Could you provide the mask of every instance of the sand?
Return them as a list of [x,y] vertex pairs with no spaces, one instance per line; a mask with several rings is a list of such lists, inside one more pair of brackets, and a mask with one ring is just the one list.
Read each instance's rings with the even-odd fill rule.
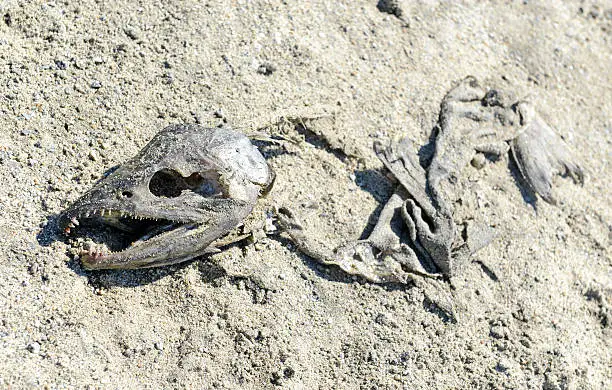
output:
[[[612,113],[612,3],[601,1],[396,2],[402,17],[377,9],[377,1],[142,1],[0,1],[0,388],[141,388],[298,389],[493,388],[604,389],[612,384],[611,311],[612,290],[610,168]],[[84,272],[55,223],[57,215],[110,169],[134,155],[156,132],[171,123],[199,123],[205,126],[229,126],[248,133],[290,116],[326,116],[334,119],[298,145],[261,146],[277,176],[275,187],[259,204],[251,219],[260,220],[277,205],[293,206],[316,237],[332,246],[366,234],[393,188],[372,149],[372,142],[406,136],[424,146],[437,120],[439,102],[452,85],[468,75],[529,100],[568,143],[588,175],[583,188],[562,177],[555,180],[557,205],[550,205],[521,189],[516,167],[508,158],[463,170],[469,184],[455,212],[494,227],[498,239],[471,258],[441,290],[455,306],[452,314],[443,310],[416,286],[376,285],[319,264],[297,252],[285,236],[274,235],[181,265],[141,271]],[[293,127],[267,127],[290,138],[305,138]]]

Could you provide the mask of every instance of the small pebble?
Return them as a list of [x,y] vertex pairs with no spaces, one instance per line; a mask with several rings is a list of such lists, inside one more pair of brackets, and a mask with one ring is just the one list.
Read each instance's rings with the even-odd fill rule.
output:
[[490,327],[490,335],[494,338],[498,339],[502,339],[507,338],[508,333],[506,328],[500,325],[495,325]]
[[486,94],[483,100],[484,105],[490,107],[497,106],[504,107],[503,97],[497,90],[493,89],[490,89]]
[[37,342],[33,342],[29,344],[28,344],[26,348],[29,352],[36,354],[37,354],[40,352],[41,348],[40,344]]
[[529,348],[531,347],[531,342],[527,339],[521,339],[520,342],[524,347]]
[[102,85],[100,81],[96,80],[92,81],[92,82],[90,86],[94,89],[98,89],[102,87]]
[[379,0],[377,6],[378,10],[382,12],[390,14],[400,18],[402,17],[403,13],[402,9],[400,7],[398,0]]
[[64,61],[60,60],[55,60],[55,64],[57,69],[59,70],[63,70],[67,69],[68,66]]
[[483,155],[485,154],[477,153],[473,158],[471,161],[471,165],[477,169],[482,169],[486,164],[486,157]]
[[276,67],[272,64],[267,62],[260,65],[257,70],[258,73],[263,75],[268,76],[272,74],[276,71]]
[[90,149],[88,156],[90,160],[94,161],[98,161],[100,157],[97,151],[93,149],[91,151]]
[[131,26],[127,26],[124,30],[125,34],[130,38],[134,40],[138,40],[140,38],[140,34],[139,30]]
[[498,361],[496,366],[496,370],[502,372],[506,372],[510,370],[511,366],[510,362],[507,360],[502,358]]
[[164,74],[164,78],[163,80],[164,84],[170,85],[171,84],[174,82],[174,77],[173,73],[169,72],[167,72]]

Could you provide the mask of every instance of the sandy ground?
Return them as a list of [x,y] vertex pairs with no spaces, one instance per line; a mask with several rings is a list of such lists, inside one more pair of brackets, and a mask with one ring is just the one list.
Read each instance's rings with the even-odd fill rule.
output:
[[[612,93],[612,3],[587,1],[399,2],[402,18],[378,10],[376,1],[221,1],[2,1],[0,7],[0,388],[292,388],[296,389],[493,388],[608,389],[612,384],[611,311],[612,292],[610,169]],[[416,287],[375,285],[319,265],[297,252],[284,237],[271,237],[180,266],[141,271],[84,272],[55,228],[55,216],[113,167],[135,154],[156,132],[170,123],[197,122],[207,126],[225,125],[248,132],[289,115],[332,115],[336,121],[321,130],[332,146],[314,139],[284,148],[262,148],[278,176],[273,192],[258,205],[254,218],[277,205],[291,205],[301,214],[311,232],[332,245],[360,237],[368,229],[393,189],[372,150],[372,142],[406,135],[423,146],[437,119],[440,100],[453,84],[471,73],[487,84],[530,98],[573,150],[589,175],[583,188],[561,177],[555,181],[559,204],[553,207],[520,191],[514,166],[507,158],[478,170],[467,166],[464,179],[472,183],[456,212],[496,227],[497,240],[473,257],[445,287],[455,306],[455,314],[444,313]],[[291,129],[280,129],[292,138],[304,136]]]

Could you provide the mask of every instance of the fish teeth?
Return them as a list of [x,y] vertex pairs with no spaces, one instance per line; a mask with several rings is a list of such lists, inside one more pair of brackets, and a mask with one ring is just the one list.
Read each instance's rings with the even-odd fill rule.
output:
[[81,214],[77,217],[73,217],[70,221],[72,223],[71,227],[79,226],[80,224],[78,219],[89,218],[98,215],[104,217],[127,217],[131,218],[135,220],[146,220],[159,221],[161,218],[143,216],[143,215],[134,214],[128,211],[108,209],[101,208],[103,209],[98,209],[88,210]]
[[114,253],[108,249],[105,244],[99,244],[91,243],[86,247],[82,249],[81,248],[80,254],[81,256],[86,255],[95,259]]

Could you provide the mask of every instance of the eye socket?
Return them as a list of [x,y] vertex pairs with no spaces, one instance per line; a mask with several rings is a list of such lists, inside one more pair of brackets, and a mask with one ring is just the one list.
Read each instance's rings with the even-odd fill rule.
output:
[[186,177],[182,176],[179,172],[171,169],[162,169],[153,175],[149,183],[149,189],[152,194],[157,197],[173,198],[181,195],[183,191],[187,190],[206,197],[217,196],[223,192],[218,182],[218,175],[215,171],[205,172],[196,172]]

